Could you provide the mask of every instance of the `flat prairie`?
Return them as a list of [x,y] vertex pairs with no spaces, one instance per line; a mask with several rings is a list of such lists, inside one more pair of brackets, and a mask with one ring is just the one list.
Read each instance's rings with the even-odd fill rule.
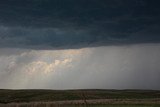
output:
[[34,90],[0,90],[0,107],[52,107],[62,105],[149,105],[147,106],[152,105],[159,107],[156,105],[160,105],[160,91],[158,90],[102,90],[98,89],[92,90],[93,89],[81,90],[36,90],[32,89]]

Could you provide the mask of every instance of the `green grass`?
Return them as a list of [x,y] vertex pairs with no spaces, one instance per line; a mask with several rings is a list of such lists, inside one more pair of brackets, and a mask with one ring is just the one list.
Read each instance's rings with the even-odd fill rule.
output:
[[1,107],[155,107],[159,107],[159,105],[86,105],[88,106],[80,105],[46,105],[42,104],[38,105],[19,105],[17,106],[16,104],[14,105],[6,105],[0,106]]
[[50,101],[75,100],[79,100],[84,99],[84,96],[87,99],[141,99],[156,98],[160,98],[160,91],[146,90],[0,90],[0,103],[4,103],[19,102],[33,102]]
[[[159,105],[92,105],[90,106],[86,106],[89,107],[159,107]],[[68,106],[69,107],[85,107],[83,106]],[[68,107],[66,106],[64,106],[64,107]]]
[[[159,105],[89,105],[91,106],[86,106],[89,107],[159,107]],[[84,106],[63,106],[66,107],[86,107]]]

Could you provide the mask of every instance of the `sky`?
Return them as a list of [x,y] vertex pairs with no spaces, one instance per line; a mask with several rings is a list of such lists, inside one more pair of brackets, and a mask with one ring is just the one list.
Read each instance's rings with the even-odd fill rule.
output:
[[160,0],[80,0],[5,0],[1,0],[0,3],[0,88],[3,89],[147,89],[160,90],[159,80],[160,82],[160,5]]

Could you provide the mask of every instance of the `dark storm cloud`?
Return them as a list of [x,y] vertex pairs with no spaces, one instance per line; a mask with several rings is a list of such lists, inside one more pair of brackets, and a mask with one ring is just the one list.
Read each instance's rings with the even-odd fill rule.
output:
[[59,48],[76,48],[96,46],[109,45],[124,44],[147,43],[160,43],[160,8],[159,6],[160,2],[157,0],[94,0],[1,0],[0,3],[0,47],[7,47],[40,49]]

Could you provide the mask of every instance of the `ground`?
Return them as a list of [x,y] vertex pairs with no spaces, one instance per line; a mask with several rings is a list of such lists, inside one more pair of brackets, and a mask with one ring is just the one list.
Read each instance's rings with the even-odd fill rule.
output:
[[87,89],[89,90],[0,90],[0,103],[4,104],[9,103],[13,103],[32,102],[49,102],[62,101],[66,101],[81,100],[85,102],[85,101],[94,100],[100,100],[104,99],[116,101],[122,100],[125,101],[130,100],[134,100],[138,101],[141,100],[145,100],[148,102],[147,100],[154,101],[160,101],[160,91],[152,90],[93,90]]

